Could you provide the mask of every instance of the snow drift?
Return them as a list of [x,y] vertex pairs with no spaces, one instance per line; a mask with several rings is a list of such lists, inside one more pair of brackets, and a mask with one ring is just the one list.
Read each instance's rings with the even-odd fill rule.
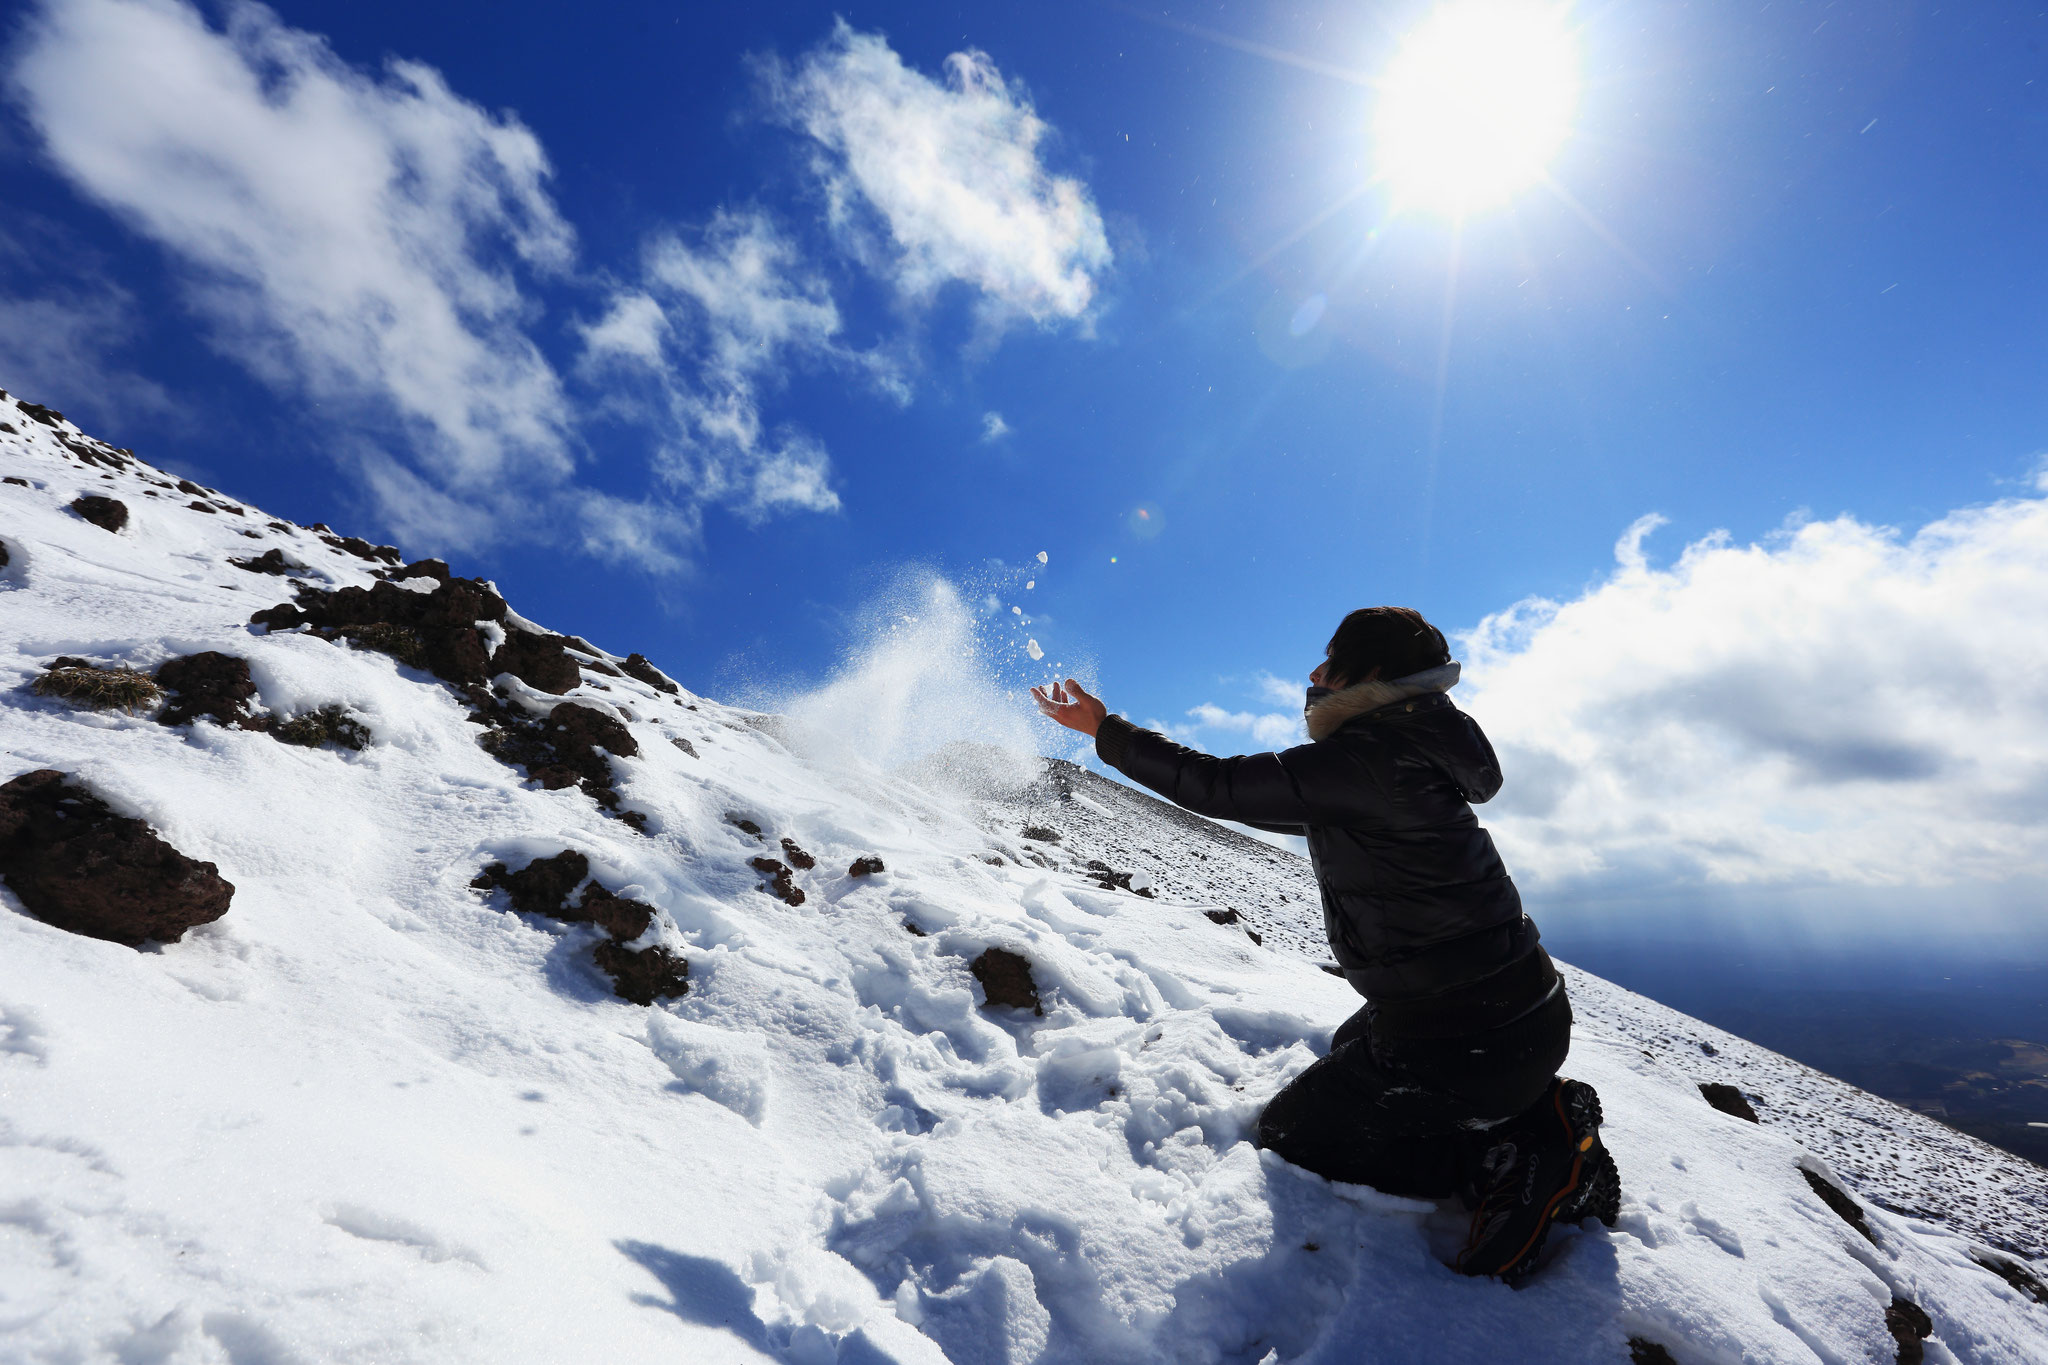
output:
[[[1066,765],[963,761],[958,747],[892,770],[844,745],[814,759],[783,719],[695,697],[649,665],[500,612],[420,627],[347,618],[344,602],[450,601],[448,567],[274,518],[100,445],[48,410],[0,398],[0,782],[52,770],[233,888],[224,914],[139,949],[66,931],[0,890],[0,1359],[176,1362],[647,1360],[875,1362],[2036,1361],[2048,1358],[2041,1172],[1577,972],[1578,1022],[1570,1071],[1600,1087],[1625,1193],[1620,1227],[1560,1232],[1542,1272],[1520,1292],[1448,1271],[1460,1211],[1318,1181],[1256,1152],[1246,1138],[1263,1102],[1315,1057],[1356,1000],[1321,964],[1313,891],[1300,861]],[[54,663],[162,680],[167,662],[212,653],[247,666],[185,665],[170,677],[228,679],[213,710],[132,692],[125,706],[35,689]],[[1700,1081],[1738,1085],[1762,1123],[1710,1106]],[[626,958],[670,966],[666,991],[627,989]],[[841,712],[831,694],[801,713],[814,730]]]

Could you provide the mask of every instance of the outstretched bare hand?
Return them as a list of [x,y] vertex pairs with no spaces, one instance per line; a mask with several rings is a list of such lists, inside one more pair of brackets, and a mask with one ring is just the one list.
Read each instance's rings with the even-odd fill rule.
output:
[[1104,703],[1088,693],[1073,679],[1069,678],[1062,684],[1056,683],[1048,687],[1034,687],[1031,691],[1042,713],[1065,727],[1093,737],[1108,713]]

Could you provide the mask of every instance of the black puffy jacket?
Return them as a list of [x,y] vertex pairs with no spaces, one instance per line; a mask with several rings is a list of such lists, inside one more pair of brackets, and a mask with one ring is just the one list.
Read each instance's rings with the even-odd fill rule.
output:
[[1493,750],[1479,726],[1436,690],[1406,696],[1397,684],[1367,684],[1336,695],[1353,703],[1363,687],[1388,687],[1397,699],[1348,717],[1322,739],[1280,752],[1220,758],[1192,750],[1112,714],[1096,736],[1099,757],[1136,782],[1190,811],[1281,832],[1305,834],[1318,881],[1331,949],[1352,985],[1377,1005],[1439,996],[1487,978],[1526,979],[1532,990],[1555,981],[1549,971],[1503,972],[1535,951],[1538,935],[1494,846],[1470,807],[1496,794],[1502,779]]

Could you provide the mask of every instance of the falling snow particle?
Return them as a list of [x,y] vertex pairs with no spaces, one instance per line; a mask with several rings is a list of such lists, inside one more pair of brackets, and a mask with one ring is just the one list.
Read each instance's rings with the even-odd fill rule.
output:
[[1011,609],[1014,615],[1018,615],[1021,616],[1021,607],[1017,606],[1013,606]]
[[1026,591],[1035,589],[1035,580],[1028,580],[1025,586]]
[[1048,554],[1044,551],[1039,551],[1036,557],[1038,561],[1042,564],[1048,563]]
[[1044,652],[1038,642],[1033,638],[1027,640],[1025,648],[1027,653],[1034,661],[1042,660]]

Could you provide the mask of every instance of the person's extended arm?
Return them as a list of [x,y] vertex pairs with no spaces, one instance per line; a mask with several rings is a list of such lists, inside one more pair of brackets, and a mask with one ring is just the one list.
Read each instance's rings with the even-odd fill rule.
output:
[[1032,689],[1043,713],[1065,726],[1095,737],[1098,755],[1131,779],[1185,809],[1279,833],[1298,834],[1311,818],[1294,777],[1276,753],[1220,758],[1192,750],[1108,712],[1105,705],[1071,680],[1048,689]]

